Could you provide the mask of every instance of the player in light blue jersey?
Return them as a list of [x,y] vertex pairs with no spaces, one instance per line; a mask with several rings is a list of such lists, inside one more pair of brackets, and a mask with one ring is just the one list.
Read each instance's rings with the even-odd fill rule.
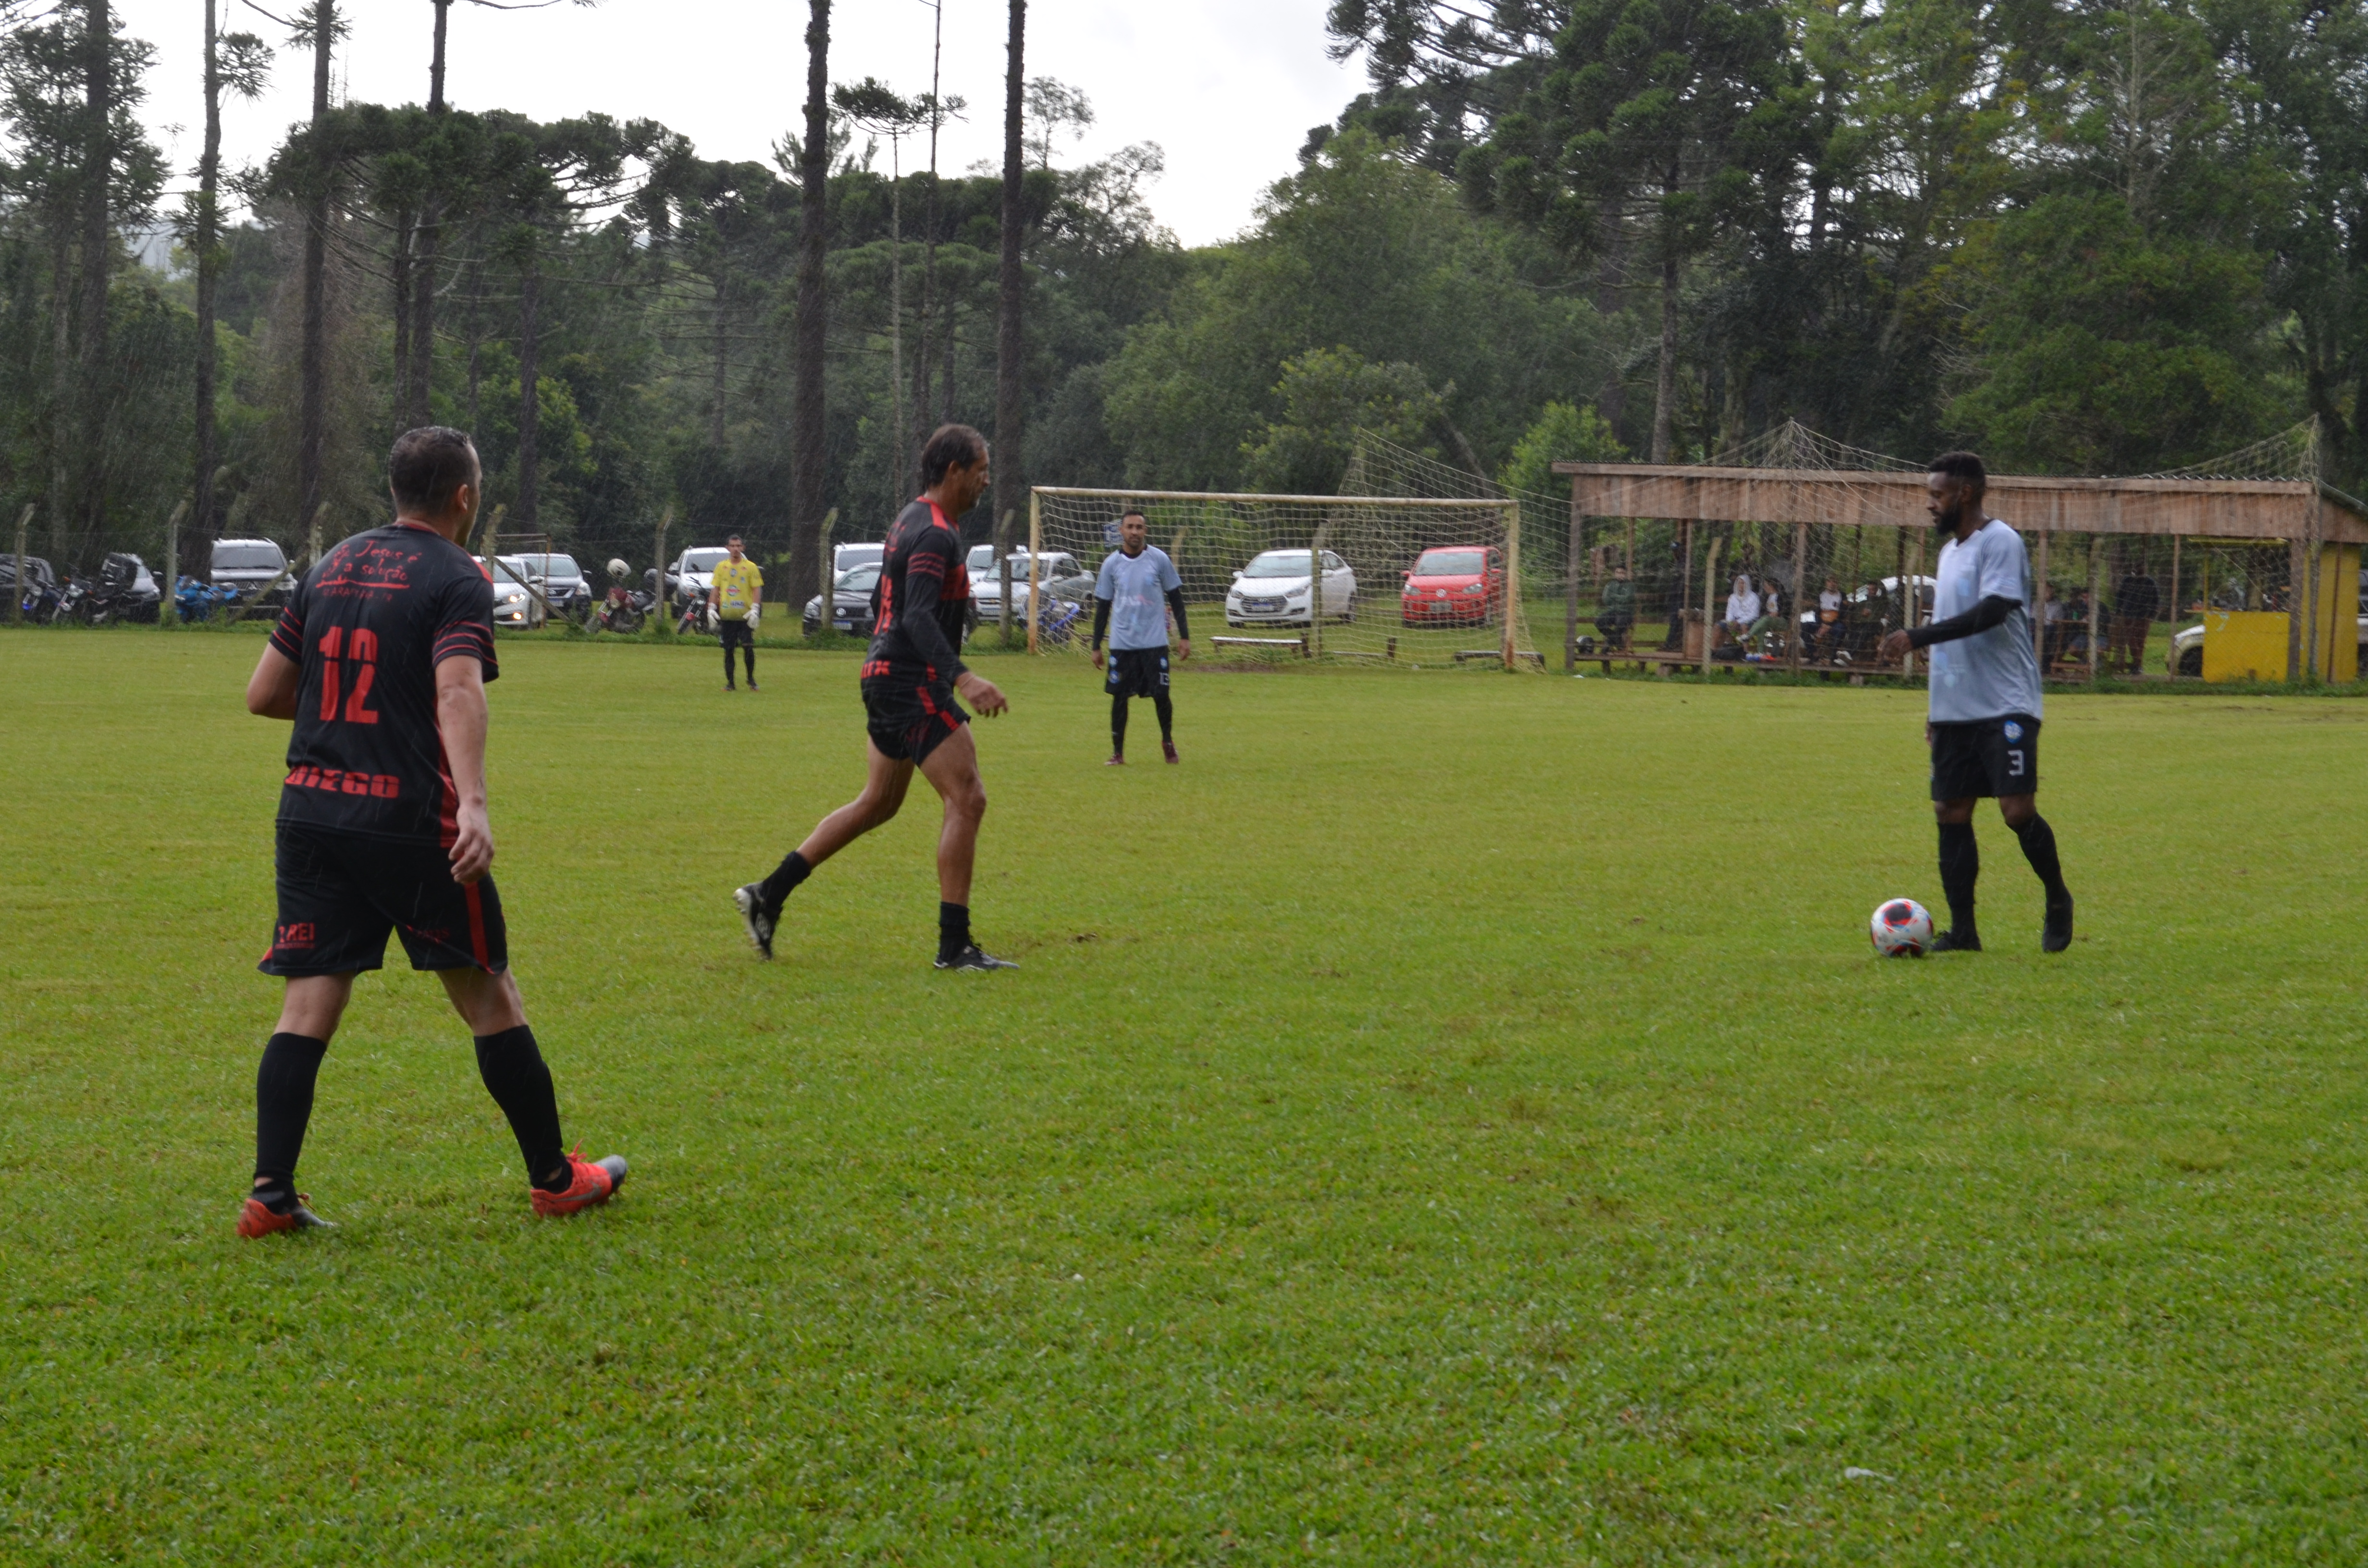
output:
[[1932,621],[1911,630],[1895,630],[1884,638],[1877,655],[1886,661],[1902,659],[1912,648],[1931,650],[1927,737],[1931,757],[1930,790],[1939,826],[1939,864],[1952,926],[1934,941],[1933,951],[1979,951],[1982,946],[1974,914],[1979,862],[1972,819],[1977,799],[1993,796],[2044,891],[2042,950],[2063,952],[2072,939],[2073,901],[2063,878],[2054,833],[2035,807],[2037,743],[2042,715],[2041,678],[2032,634],[2033,584],[2021,536],[1982,510],[1987,475],[1979,457],[1970,452],[1949,452],[1934,460],[1927,478],[1929,515],[1945,540],[1940,552]]
[[1178,641],[1178,657],[1190,656],[1190,632],[1179,574],[1167,553],[1147,544],[1147,521],[1142,513],[1130,509],[1119,520],[1120,549],[1104,558],[1098,574],[1092,646],[1095,667],[1105,667],[1102,642],[1107,631],[1110,646],[1106,687],[1111,699],[1112,753],[1107,765],[1122,766],[1129,702],[1135,696],[1151,698],[1160,725],[1165,761],[1177,764],[1169,680],[1167,619],[1172,612]]

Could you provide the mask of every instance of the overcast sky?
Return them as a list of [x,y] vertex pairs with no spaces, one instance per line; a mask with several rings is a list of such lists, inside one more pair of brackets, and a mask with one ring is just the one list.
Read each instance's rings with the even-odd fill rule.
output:
[[[1158,217],[1190,245],[1223,240],[1246,226],[1263,187],[1292,170],[1308,127],[1330,120],[1363,84],[1357,62],[1338,66],[1325,57],[1324,0],[1032,0],[1026,73],[1053,75],[1088,94],[1099,122],[1055,162],[1084,162],[1135,141],[1157,141],[1167,152],[1167,174],[1149,194]],[[802,116],[806,6],[791,0],[605,0],[598,6],[501,13],[461,1],[451,10],[448,96],[457,108],[506,108],[546,119],[590,111],[655,119],[691,138],[703,156],[760,159]],[[969,99],[968,119],[946,129],[939,165],[949,174],[998,155],[1007,12],[1000,0],[944,0],[943,92]],[[128,30],[156,47],[145,117],[178,172],[194,164],[203,121],[198,64],[202,35],[202,0],[115,0]],[[425,102],[433,16],[428,0],[349,0],[353,33],[338,62],[339,90],[356,100]],[[932,8],[922,0],[841,0],[835,7],[830,74],[837,83],[875,75],[909,95],[929,87]],[[289,124],[309,113],[309,61],[283,50],[266,99],[226,108],[224,147],[229,166],[261,161]],[[253,30],[279,46],[281,30],[237,0],[221,0],[223,28]]]

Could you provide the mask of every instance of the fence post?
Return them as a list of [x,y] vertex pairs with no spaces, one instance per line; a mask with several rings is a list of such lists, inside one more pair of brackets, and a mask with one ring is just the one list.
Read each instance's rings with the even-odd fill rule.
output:
[[672,511],[670,506],[664,510],[655,530],[654,549],[655,570],[654,612],[657,635],[662,638],[670,637],[672,629],[668,608],[670,601],[666,585],[666,540],[672,521]]
[[2039,530],[2036,578],[2033,594],[2034,608],[2033,631],[2034,653],[2043,681],[2047,672],[2046,612],[2051,592],[2048,579],[2050,530],[2044,528]]
[[175,623],[175,591],[177,582],[177,542],[180,527],[190,507],[190,501],[185,497],[176,506],[168,521],[166,551],[165,560],[165,574],[159,603],[159,629],[167,629]]
[[1577,658],[1577,618],[1579,566],[1583,544],[1583,519],[1577,505],[1577,480],[1574,475],[1566,554],[1565,613],[1565,673],[1575,673]]
[[998,519],[995,535],[994,550],[999,591],[998,624],[1001,646],[1008,652],[1012,645],[1014,619],[1011,590],[1012,583],[1010,565],[1008,559],[1010,532],[1014,517],[1012,509],[1006,509]]
[[1042,543],[1041,505],[1041,496],[1031,488],[1030,506],[1030,557],[1029,578],[1030,593],[1027,619],[1027,653],[1034,655],[1039,650],[1040,609],[1037,588]]
[[1812,601],[1806,588],[1806,561],[1808,524],[1799,521],[1795,526],[1791,621],[1786,630],[1791,653],[1790,666],[1797,672],[1802,663],[1802,618]]
[[1506,562],[1507,595],[1502,612],[1501,645],[1504,665],[1508,672],[1517,669],[1519,653],[1516,631],[1517,616],[1520,606],[1520,514],[1519,503],[1515,501],[1508,506],[1506,521],[1507,532]]
[[2092,684],[2097,678],[2100,665],[2097,645],[2100,624],[2100,560],[2097,547],[2099,536],[2091,532],[2088,537],[2088,588],[2089,607],[2088,644],[2089,679]]
[[1704,632],[1701,665],[1702,675],[1707,679],[1712,671],[1715,628],[1713,597],[1718,559],[1725,542],[1723,539],[1713,537],[1710,540],[1705,558],[1703,613]]
[[[1913,631],[1920,608],[1920,583],[1926,540],[1919,531],[1916,536],[1909,565],[1903,585],[1904,611],[1904,627]],[[1916,669],[1916,650],[1911,646],[1903,657],[1903,678],[1913,678]]]
[[36,512],[36,505],[28,504],[21,511],[16,529],[15,543],[15,575],[10,611],[11,619],[21,625],[24,619],[24,603],[27,585],[26,578],[28,533],[30,522]]
[[2307,570],[2307,594],[2305,599],[2310,619],[2310,631],[2307,637],[2305,654],[2305,668],[2307,677],[2315,681],[2320,676],[2321,667],[2318,656],[2319,640],[2317,633],[2322,546],[2320,527],[2322,507],[2315,494],[2310,507],[2306,546]]
[[[2180,593],[2182,536],[2173,534],[2173,550],[2168,606],[2169,612],[2168,626],[2174,639],[2181,618]],[[2167,675],[2174,679],[2178,675],[2178,657],[2175,642],[2167,649]]]
[[321,555],[322,519],[327,509],[327,504],[324,503],[317,506],[309,522],[306,543],[307,556],[304,568],[308,573],[320,562]]
[[1326,514],[1320,517],[1312,535],[1309,554],[1311,572],[1309,593],[1310,621],[1308,635],[1308,657],[1312,660],[1320,658],[1322,651],[1322,627],[1323,618],[1321,550],[1329,517]]

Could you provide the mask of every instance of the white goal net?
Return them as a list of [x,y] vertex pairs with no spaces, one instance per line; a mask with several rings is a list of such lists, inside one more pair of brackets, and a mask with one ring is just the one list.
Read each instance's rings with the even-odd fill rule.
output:
[[[1012,552],[1011,619],[1032,651],[1083,655],[1090,642],[1096,574],[1105,556],[1119,548],[1119,518],[1128,509],[1144,513],[1151,542],[1172,557],[1180,577],[1197,654],[1219,659],[1355,663],[1415,669],[1544,667],[1525,629],[1520,506],[1510,499],[1288,495],[1036,487],[1031,494],[1029,544]],[[985,615],[977,635],[993,636],[996,615]],[[999,584],[981,583],[999,611]]]

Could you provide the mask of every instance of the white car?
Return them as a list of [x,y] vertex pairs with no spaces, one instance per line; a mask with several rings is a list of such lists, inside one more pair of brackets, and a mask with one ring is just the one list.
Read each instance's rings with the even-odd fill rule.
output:
[[[1304,548],[1263,551],[1235,574],[1224,605],[1229,627],[1308,625],[1312,622],[1309,574],[1310,551]],[[1321,612],[1326,619],[1354,620],[1357,585],[1354,574],[1344,560],[1328,550],[1322,552]]]
[[224,538],[213,542],[209,579],[215,586],[237,588],[247,600],[260,599],[263,603],[284,603],[294,581],[288,557],[276,541],[257,538]]
[[490,561],[479,556],[477,562],[486,569],[494,588],[493,622],[497,627],[530,630],[542,626],[547,619],[543,606],[527,585],[523,563],[517,558],[496,557]]
[[[1096,578],[1068,552],[1046,551],[1038,567],[1039,582],[1049,602],[1067,601],[1084,604],[1092,598]],[[1002,606],[1001,577],[990,545],[973,546],[966,564],[971,580],[973,608],[980,623],[1000,620]],[[1012,604],[1015,619],[1025,618],[1029,600],[1030,557],[1025,549],[1009,552],[1013,589]]]
[[711,590],[714,567],[728,557],[728,550],[721,546],[686,549],[668,570],[669,585],[672,595],[680,597]]
[[834,547],[831,572],[835,582],[847,572],[861,565],[881,563],[884,559],[885,545],[883,541],[841,543]]

